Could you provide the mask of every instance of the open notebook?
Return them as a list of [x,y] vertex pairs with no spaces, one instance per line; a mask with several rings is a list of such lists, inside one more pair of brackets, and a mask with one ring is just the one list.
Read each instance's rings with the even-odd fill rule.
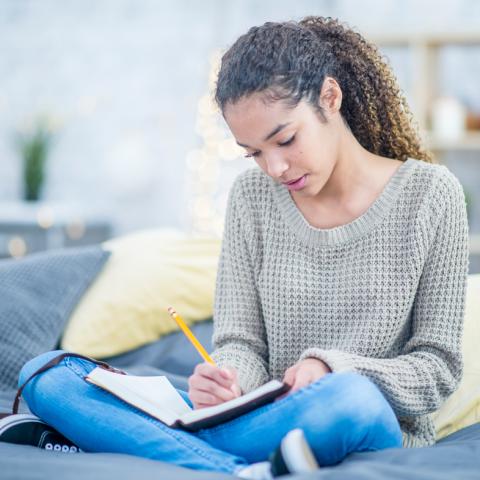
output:
[[248,393],[234,399],[215,406],[199,409],[192,409],[183,399],[170,382],[166,376],[145,376],[125,375],[109,371],[100,367],[96,367],[86,376],[85,380],[100,387],[135,407],[173,428],[182,428],[192,431],[210,427],[229,420],[274,400],[278,396],[289,390],[290,386],[277,380],[273,380]]

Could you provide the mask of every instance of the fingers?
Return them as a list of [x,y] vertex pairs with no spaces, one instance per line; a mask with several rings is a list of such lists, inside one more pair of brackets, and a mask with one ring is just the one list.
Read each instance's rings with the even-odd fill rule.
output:
[[311,379],[309,374],[299,371],[296,376],[290,392],[291,393],[311,383]]
[[283,381],[285,382],[283,383],[287,383],[292,386],[295,382],[295,379],[297,370],[296,366],[295,366],[288,368],[285,372]]
[[194,390],[204,393],[203,395],[197,395],[199,403],[214,403],[217,399],[223,402],[234,398],[234,394],[230,387],[226,388],[220,385],[213,380],[207,377],[203,377],[199,375],[192,375],[189,380],[189,386]]
[[194,370],[194,373],[211,380],[226,388],[230,388],[232,384],[233,378],[231,370],[221,369],[219,367],[212,365],[208,363],[202,363],[197,365]]
[[209,392],[200,390],[193,388],[189,394],[191,402],[195,404],[196,408],[200,405],[207,406],[212,406],[220,404],[233,398],[233,393],[229,391],[231,396],[228,400],[224,400],[224,399]]
[[202,404],[194,403],[193,401],[194,407],[194,409],[199,409],[211,407],[216,405],[206,404]]
[[242,392],[238,382],[237,372],[236,369],[229,367],[225,367],[225,369],[231,376],[232,383],[231,387],[230,387],[235,396],[236,397],[241,396]]
[[[291,367],[290,367],[286,370],[283,378],[283,382],[288,384],[292,387],[295,384],[295,381],[297,369],[296,365],[295,365]],[[277,397],[274,401],[278,401],[284,398],[289,395],[292,391],[291,387],[288,391],[281,395]]]
[[308,371],[300,369],[298,364],[296,364],[286,370],[284,375],[283,382],[288,384],[292,387],[288,391],[275,399],[277,401],[282,399],[297,390],[307,385],[311,382],[311,377]]
[[240,390],[236,378],[237,378],[235,369],[221,369],[213,365],[207,363],[203,363],[196,366],[193,375],[188,379],[189,389],[189,396],[195,408],[202,408],[216,405],[233,399],[240,395]]

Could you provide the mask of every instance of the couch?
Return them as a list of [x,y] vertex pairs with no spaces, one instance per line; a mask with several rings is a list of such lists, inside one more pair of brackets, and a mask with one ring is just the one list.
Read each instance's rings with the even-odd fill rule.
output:
[[[0,412],[10,411],[15,391],[18,372],[25,361],[42,352],[57,348],[66,348],[99,358],[130,373],[140,375],[166,375],[177,388],[187,389],[187,379],[200,358],[184,336],[172,324],[153,322],[148,313],[157,306],[158,298],[146,292],[139,278],[134,279],[130,300],[124,296],[127,280],[153,266],[160,274],[168,274],[169,282],[162,281],[163,288],[176,283],[175,278],[188,286],[179,296],[162,298],[162,302],[174,297],[178,311],[189,311],[186,317],[193,331],[207,349],[211,349],[212,320],[211,315],[216,260],[219,252],[219,241],[203,239],[194,241],[170,232],[149,232],[106,245],[62,250],[28,256],[22,260],[4,260],[0,262],[0,402]],[[321,469],[310,475],[289,476],[284,478],[353,479],[480,479],[480,356],[477,351],[480,319],[480,275],[470,275],[464,341],[465,375],[459,388],[434,416],[438,437],[437,444],[428,448],[397,449],[351,454],[339,465]],[[235,478],[228,475],[194,471],[165,463],[123,454],[97,453],[67,454],[43,450],[29,446],[0,443],[0,479],[41,479],[60,474],[62,479],[94,479],[166,478],[170,479]],[[104,352],[95,349],[104,348],[105,341],[97,342],[103,331],[108,338],[113,308],[118,308],[120,300],[126,303],[116,313],[118,322],[123,322],[128,335],[114,339]],[[129,302],[137,307],[140,302],[148,311],[132,310],[131,314],[120,318],[129,308]],[[109,294],[109,288],[120,275],[125,281],[125,285],[116,284],[116,291]],[[144,329],[134,336],[129,330],[133,321]],[[22,400],[19,411],[28,412],[27,406]],[[82,329],[93,316],[97,322]],[[151,286],[156,280],[149,276],[147,284]],[[175,262],[175,254],[182,258]],[[199,302],[199,291],[204,300]],[[171,247],[173,238],[177,246]]]

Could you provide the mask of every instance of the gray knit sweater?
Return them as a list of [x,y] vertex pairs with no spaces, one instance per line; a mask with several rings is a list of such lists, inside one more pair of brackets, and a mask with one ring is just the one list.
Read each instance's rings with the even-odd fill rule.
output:
[[435,443],[435,431],[430,416],[457,387],[462,374],[461,346],[468,265],[468,227],[464,192],[458,180],[445,166],[431,164],[411,158],[399,166],[381,193],[367,211],[350,223],[329,229],[315,228],[307,222],[284,186],[275,182],[256,167],[239,174],[230,191],[216,286],[214,313],[213,357],[220,366],[231,365],[238,369],[240,386],[245,393],[273,378],[281,380],[286,369],[301,359],[312,357],[321,359],[335,372],[354,371],[367,376],[379,387],[395,411],[402,428],[404,446],[422,446]]

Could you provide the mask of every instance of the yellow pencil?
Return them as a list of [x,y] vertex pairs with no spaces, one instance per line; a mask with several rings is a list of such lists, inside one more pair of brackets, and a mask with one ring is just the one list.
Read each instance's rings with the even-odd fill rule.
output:
[[205,361],[213,365],[216,365],[214,361],[207,352],[191,331],[184,321],[172,307],[168,307],[168,311],[170,315],[176,322],[183,332],[191,342]]

